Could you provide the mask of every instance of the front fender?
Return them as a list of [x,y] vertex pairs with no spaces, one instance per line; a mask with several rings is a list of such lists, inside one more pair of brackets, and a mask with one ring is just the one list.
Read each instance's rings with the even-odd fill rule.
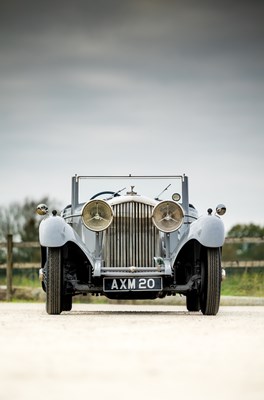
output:
[[58,216],[50,216],[50,217],[43,219],[40,224],[39,229],[39,238],[41,246],[48,247],[59,247],[63,246],[66,242],[71,241],[75,241],[75,236],[73,230],[65,221],[62,217]]
[[190,225],[189,235],[187,241],[192,239],[196,239],[202,245],[206,247],[222,247],[224,243],[225,237],[225,228],[223,222],[219,216],[210,214],[212,215],[205,215],[200,217]]

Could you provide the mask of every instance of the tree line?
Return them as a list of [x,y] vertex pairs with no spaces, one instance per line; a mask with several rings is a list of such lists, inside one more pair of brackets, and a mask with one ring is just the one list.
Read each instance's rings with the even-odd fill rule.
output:
[[[8,207],[1,207],[0,212],[0,242],[5,242],[8,234],[13,234],[13,241],[24,242],[38,241],[38,230],[41,217],[35,212],[37,204],[43,203],[52,205],[52,209],[59,209],[57,200],[52,200],[48,197],[44,197],[39,200],[27,199],[22,203],[16,202],[11,203]],[[19,249],[14,248],[13,253],[14,262],[32,262],[39,261],[40,257],[40,250],[35,248]],[[0,264],[6,262],[6,254],[4,249],[0,249]]]

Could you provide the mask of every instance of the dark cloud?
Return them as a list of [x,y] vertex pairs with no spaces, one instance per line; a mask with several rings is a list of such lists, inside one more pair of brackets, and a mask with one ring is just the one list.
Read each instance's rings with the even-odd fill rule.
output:
[[[137,173],[154,173],[158,170],[191,173],[194,177],[197,193],[202,194],[199,184],[201,175],[208,175],[212,180],[214,194],[226,192],[226,197],[230,197],[236,214],[238,188],[233,190],[235,180],[238,186],[251,179],[253,191],[257,191],[263,165],[263,142],[264,54],[263,50],[264,28],[264,3],[258,0],[235,2],[225,1],[119,0],[88,0],[40,1],[0,0],[0,129],[1,143],[0,156],[2,173],[15,175],[18,170],[31,181],[35,191],[47,193],[44,187],[50,187],[55,171],[60,182],[75,172],[88,173],[87,169],[123,173],[137,169]],[[4,192],[6,201],[18,192],[7,183]],[[52,197],[61,195],[64,189],[54,183]],[[45,165],[45,177],[39,182],[39,171]],[[18,194],[26,193],[24,186]],[[221,176],[221,181],[214,179]]]
[[[134,73],[152,75],[154,79],[176,78],[180,80],[189,77],[200,78],[215,74],[216,66],[214,60],[231,69],[237,67],[244,74],[252,72],[262,76],[263,64],[263,26],[262,19],[264,8],[263,3],[256,1],[247,2],[143,1],[58,1],[54,2],[28,1],[5,1],[1,2],[0,16],[1,46],[4,56],[2,60],[2,70],[8,69],[9,72],[19,67],[23,70],[47,71],[53,70],[55,74],[64,66],[74,69],[80,62],[85,67],[98,66],[99,61],[106,68],[114,67],[121,70],[133,71]],[[204,69],[205,63],[210,65]]]

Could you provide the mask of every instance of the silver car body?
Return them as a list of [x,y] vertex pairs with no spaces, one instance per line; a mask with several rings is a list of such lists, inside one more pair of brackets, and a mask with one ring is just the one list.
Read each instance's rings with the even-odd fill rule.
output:
[[[68,277],[66,296],[89,293],[118,299],[125,298],[155,298],[178,293],[185,295],[189,299],[195,297],[199,305],[202,293],[207,285],[207,274],[202,274],[201,269],[207,268],[211,261],[200,261],[204,258],[216,257],[217,269],[220,269],[221,251],[225,238],[224,225],[220,216],[225,213],[225,206],[219,205],[216,213],[210,209],[199,217],[197,209],[189,203],[188,176],[184,175],[173,176],[80,176],[75,175],[72,179],[72,190],[71,203],[59,215],[55,212],[44,217],[39,226],[39,238],[43,256],[41,269],[42,273],[44,290],[46,290],[49,265],[48,253],[55,249],[64,249],[63,263],[57,267],[66,270],[63,275]],[[106,192],[91,193],[85,201],[80,201],[80,184],[90,182],[101,190],[106,188],[101,186],[102,181],[107,182]],[[149,197],[137,191],[137,182],[142,189],[153,187],[161,195]],[[133,278],[139,279],[143,277],[150,279],[148,289],[144,285],[136,290]],[[131,286],[126,286],[124,291],[114,285],[117,281],[125,277]],[[109,216],[109,221],[89,209],[95,205]],[[106,290],[106,277],[112,282],[113,290]],[[153,277],[161,278],[161,286],[155,287]],[[176,215],[182,215],[182,221],[171,218],[176,209]],[[91,221],[99,226],[95,231],[89,226]],[[213,312],[203,312],[207,314],[216,314],[219,305],[215,305]],[[85,222],[85,212],[91,213],[92,217]],[[173,199],[168,198],[170,190]],[[68,254],[76,252],[76,257]],[[193,306],[186,307],[192,311]],[[164,215],[164,207],[168,209]],[[174,193],[174,187],[179,189]],[[58,313],[63,311],[63,305]],[[62,298],[66,294],[59,294]]]

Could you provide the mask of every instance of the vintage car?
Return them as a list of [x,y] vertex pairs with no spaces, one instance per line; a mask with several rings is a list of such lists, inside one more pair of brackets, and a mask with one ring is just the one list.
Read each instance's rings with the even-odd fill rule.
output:
[[189,202],[188,179],[187,175],[173,176],[76,176],[72,176],[72,190],[71,203],[59,215],[54,209],[49,216],[47,205],[43,204],[37,205],[37,213],[44,216],[40,223],[39,231],[42,259],[40,273],[43,288],[46,293],[46,309],[48,314],[59,314],[63,311],[70,311],[72,307],[72,297],[76,295],[103,295],[110,299],[155,299],[178,294],[186,296],[186,306],[189,311],[200,311],[205,315],[216,315],[219,309],[222,276],[221,253],[225,237],[224,225],[220,217],[227,210],[223,204],[217,205],[215,213],[210,207],[205,214],[200,216],[194,206]]

